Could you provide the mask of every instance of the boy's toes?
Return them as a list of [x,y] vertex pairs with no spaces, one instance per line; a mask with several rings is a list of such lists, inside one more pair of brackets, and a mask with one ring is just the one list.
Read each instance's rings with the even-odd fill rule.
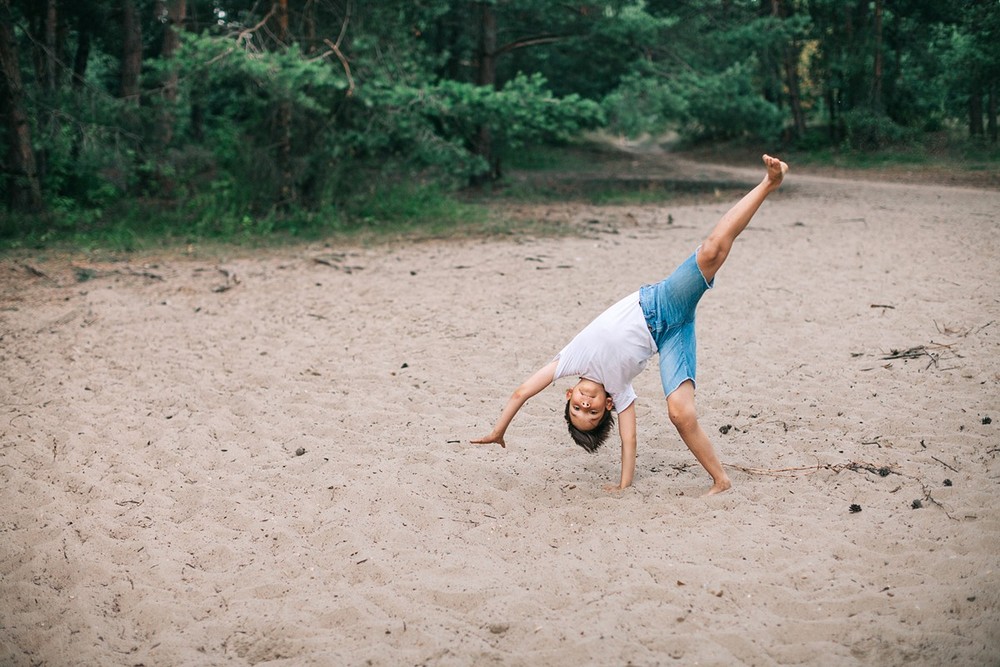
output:
[[764,163],[769,173],[770,178],[775,179],[779,179],[783,177],[788,170],[788,165],[778,158],[765,154],[762,157]]

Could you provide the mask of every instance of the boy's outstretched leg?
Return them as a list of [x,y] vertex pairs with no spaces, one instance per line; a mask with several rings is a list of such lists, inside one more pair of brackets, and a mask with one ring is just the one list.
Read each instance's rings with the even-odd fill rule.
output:
[[694,387],[692,382],[689,380],[684,382],[666,398],[669,417],[682,439],[699,462],[713,478],[713,486],[703,495],[715,495],[731,488],[731,483],[707,435],[698,423],[694,400]]
[[780,186],[784,175],[788,169],[788,165],[777,158],[765,154],[762,158],[767,169],[767,173],[761,183],[748,193],[725,214],[702,244],[697,256],[698,265],[707,281],[711,281],[728,256],[736,237],[744,230],[766,197]]

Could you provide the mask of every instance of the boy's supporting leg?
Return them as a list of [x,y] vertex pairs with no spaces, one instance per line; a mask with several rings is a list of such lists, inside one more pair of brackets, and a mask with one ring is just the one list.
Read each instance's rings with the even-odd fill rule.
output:
[[714,484],[705,495],[713,495],[727,490],[731,487],[731,483],[707,435],[698,423],[694,400],[694,384],[689,380],[684,382],[666,398],[669,417],[682,439],[699,462],[713,478]]
[[768,171],[761,183],[748,193],[723,216],[703,243],[697,257],[698,265],[707,281],[711,281],[727,257],[737,236],[743,231],[768,195],[779,187],[788,166],[777,158],[764,155],[763,160]]

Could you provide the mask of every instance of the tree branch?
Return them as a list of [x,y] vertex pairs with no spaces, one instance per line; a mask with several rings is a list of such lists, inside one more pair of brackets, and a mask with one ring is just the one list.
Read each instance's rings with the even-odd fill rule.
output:
[[565,36],[557,35],[542,35],[538,36],[520,39],[509,43],[497,49],[492,55],[496,57],[508,53],[517,49],[556,42],[566,38]]
[[237,37],[236,42],[238,46],[242,46],[244,42],[248,39],[251,34],[256,32],[267,24],[267,22],[275,15],[275,4],[272,3],[270,10],[257,24],[250,28],[241,31]]
[[338,58],[344,68],[346,76],[348,80],[349,86],[348,90],[346,94],[349,98],[352,96],[355,89],[355,84],[353,80],[349,63],[340,50],[339,46],[328,39],[324,39],[324,42]]
[[346,7],[344,20],[342,24],[341,30],[335,44],[339,48],[346,34],[347,28],[352,14],[354,2],[348,2]]

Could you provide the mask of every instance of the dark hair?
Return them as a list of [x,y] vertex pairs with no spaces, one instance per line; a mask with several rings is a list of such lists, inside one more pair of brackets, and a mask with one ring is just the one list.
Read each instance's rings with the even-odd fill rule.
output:
[[577,428],[572,422],[570,416],[571,401],[567,400],[565,411],[565,418],[568,426],[568,430],[574,442],[590,453],[594,453],[606,441],[615,420],[611,409],[606,409],[604,414],[596,426],[588,431]]

